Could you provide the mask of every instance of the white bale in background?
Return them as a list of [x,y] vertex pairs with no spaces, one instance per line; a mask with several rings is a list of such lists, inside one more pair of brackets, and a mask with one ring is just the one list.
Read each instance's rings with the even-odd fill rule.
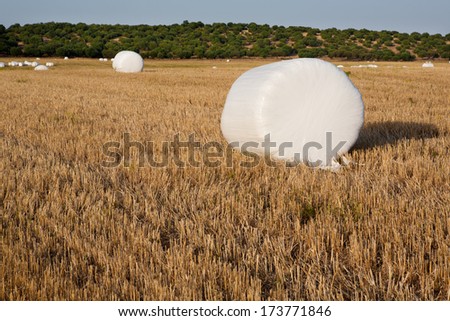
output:
[[42,65],[39,65],[35,67],[34,70],[39,71],[45,71],[50,69],[46,66]]
[[[378,68],[378,65],[372,64],[368,64],[366,65],[354,65],[350,67],[352,68]],[[339,66],[338,67],[339,69]]]
[[24,61],[23,64],[25,66],[31,66],[32,64],[32,63],[28,61]]
[[268,150],[262,144],[269,133],[271,143],[276,143],[276,147],[271,147],[269,152],[273,159],[279,159],[297,163],[301,162],[314,166],[336,169],[340,166],[336,161],[339,157],[348,152],[356,141],[364,121],[364,106],[360,93],[344,72],[331,63],[319,59],[302,58],[268,64],[247,71],[236,80],[229,91],[221,118],[221,129],[228,143],[238,142],[241,149],[245,143],[254,142],[247,151],[267,155]]
[[44,65],[48,67],[53,67],[54,65],[54,63],[52,62],[48,62]]
[[39,65],[39,63],[37,62],[32,62],[31,65],[33,67],[35,67]]
[[138,53],[131,51],[122,51],[115,55],[112,66],[115,71],[119,72],[130,73],[134,73],[141,72],[144,67],[144,62],[142,58]]
[[64,60],[68,60],[69,58],[68,57],[64,57]]
[[21,67],[23,66],[23,63],[22,62],[18,62],[16,66]]
[[424,68],[433,68],[434,66],[434,64],[430,61],[425,62],[422,66]]
[[107,62],[108,60],[108,58],[103,58],[103,61]]
[[342,65],[338,65],[337,68],[344,68],[344,66]]
[[4,62],[0,62],[0,68],[4,68],[5,67],[5,63]]

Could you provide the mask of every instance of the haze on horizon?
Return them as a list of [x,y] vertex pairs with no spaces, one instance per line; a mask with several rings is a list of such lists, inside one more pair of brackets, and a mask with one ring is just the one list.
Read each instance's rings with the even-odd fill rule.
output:
[[276,2],[261,0],[231,0],[218,2],[203,0],[184,1],[180,0],[151,1],[141,0],[128,1],[118,0],[102,0],[94,1],[80,0],[69,3],[52,0],[42,0],[38,2],[30,0],[8,1],[0,6],[0,23],[7,27],[16,23],[23,24],[55,21],[56,22],[112,24],[126,24],[130,25],[145,24],[151,25],[180,23],[184,21],[201,21],[205,23],[224,22],[247,23],[254,22],[260,24],[313,27],[322,29],[334,27],[340,29],[350,28],[376,30],[389,30],[403,32],[427,32],[431,34],[439,33],[443,35],[450,33],[450,20],[448,16],[450,9],[450,0],[431,0],[426,2],[415,0],[406,0],[390,1],[386,0],[370,1],[364,0],[357,2],[348,0],[336,1],[332,0],[312,1],[280,0]]

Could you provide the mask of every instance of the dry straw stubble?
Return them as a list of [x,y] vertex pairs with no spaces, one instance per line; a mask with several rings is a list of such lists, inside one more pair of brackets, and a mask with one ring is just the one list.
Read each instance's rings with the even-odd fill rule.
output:
[[[450,65],[438,62],[433,70],[423,70],[419,63],[383,64],[377,69],[349,69],[351,79],[361,91],[366,105],[366,123],[359,141],[349,157],[358,164],[336,174],[304,167],[269,167],[262,164],[254,168],[194,167],[178,168],[172,164],[166,168],[138,167],[134,158],[130,167],[103,168],[102,143],[120,139],[125,131],[130,133],[133,140],[161,142],[180,132],[184,139],[192,132],[203,143],[214,140],[226,144],[220,132],[220,116],[227,92],[235,79],[248,68],[268,62],[261,60],[223,62],[195,61],[146,61],[145,72],[133,75],[115,74],[109,65],[92,60],[61,61],[46,74],[29,70],[9,69],[0,71],[2,97],[0,101],[1,169],[0,203],[2,214],[2,281],[0,299],[7,300],[343,300],[450,300],[450,259],[449,115]],[[244,155],[234,154],[235,163],[245,159]]]

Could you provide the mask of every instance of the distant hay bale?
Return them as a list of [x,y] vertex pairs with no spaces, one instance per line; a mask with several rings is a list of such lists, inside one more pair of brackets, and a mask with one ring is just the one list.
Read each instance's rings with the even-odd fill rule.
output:
[[372,64],[368,64],[366,65],[354,65],[350,67],[352,68],[378,68],[378,65]]
[[64,60],[68,60],[70,58],[66,56],[65,58],[64,56]]
[[54,63],[52,62],[48,62],[44,65],[48,67],[53,67],[54,65]]
[[137,73],[142,71],[144,67],[144,62],[142,57],[138,53],[131,51],[122,51],[115,55],[112,66],[115,71],[125,73]]
[[423,64],[422,65],[423,68],[433,68],[434,66],[434,64],[430,61],[428,61]]
[[4,68],[5,67],[5,63],[4,62],[0,62],[0,68]]
[[[247,151],[263,155],[269,155],[275,158],[292,162],[300,162],[324,168],[339,168],[338,158],[349,151],[357,139],[364,120],[364,105],[359,92],[344,72],[331,63],[319,59],[301,58],[268,64],[247,71],[236,80],[229,91],[221,118],[221,126],[222,132],[228,142],[238,142],[240,147],[247,143],[253,144]],[[262,145],[270,134],[270,142],[277,144],[269,151]],[[280,146],[287,146],[284,150]]]
[[337,68],[344,68],[344,66],[342,65],[338,65]]
[[46,71],[50,69],[46,66],[42,65],[39,65],[35,67],[34,70],[37,71]]

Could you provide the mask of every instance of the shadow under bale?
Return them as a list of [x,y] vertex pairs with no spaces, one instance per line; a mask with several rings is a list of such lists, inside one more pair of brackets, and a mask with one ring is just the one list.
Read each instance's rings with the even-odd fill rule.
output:
[[388,122],[378,122],[366,124],[362,129],[358,139],[353,148],[353,150],[369,149],[375,147],[394,144],[398,141],[405,139],[419,139],[434,138],[439,136],[439,131],[437,127],[432,124],[412,122],[386,121]]

